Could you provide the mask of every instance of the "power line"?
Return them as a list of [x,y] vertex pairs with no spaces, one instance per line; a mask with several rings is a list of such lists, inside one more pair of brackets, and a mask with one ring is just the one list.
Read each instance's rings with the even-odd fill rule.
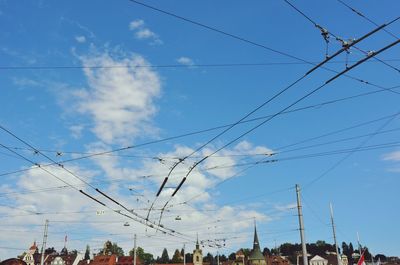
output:
[[[316,64],[306,60],[279,50],[278,50],[245,38],[222,30],[212,26],[207,25],[203,23],[199,22],[193,20],[173,13],[144,3],[136,0],[128,0],[131,2],[152,10],[189,23],[206,29],[223,35],[257,47],[262,48],[271,52],[273,52],[304,63],[316,66]],[[379,88],[383,87],[358,78],[345,74],[343,76],[354,80],[363,83]],[[338,71],[323,66],[320,68],[328,71],[335,73],[339,73]]]
[[176,194],[176,192],[180,189],[182,185],[186,180],[187,177],[196,166],[204,161],[209,157],[216,153],[225,148],[234,142],[255,130],[264,124],[288,109],[297,104],[306,98],[310,96],[324,87],[345,73],[356,67],[374,56],[386,50],[399,43],[400,40],[398,40],[382,48],[376,52],[372,53],[363,59],[352,65],[323,83],[323,84],[314,89],[285,107],[280,111],[273,115],[268,119],[263,121],[235,138],[212,153],[211,154],[196,162],[191,168],[175,190],[172,196]]
[[[148,225],[148,219],[146,222],[142,221],[144,218],[127,208],[123,205],[109,197],[110,196],[105,196],[107,198],[115,203],[121,207],[129,213],[134,215],[135,217],[123,213],[119,210],[115,210],[105,204],[82,190],[72,185],[58,176],[42,167],[38,167],[53,177],[61,181],[65,184],[89,198],[97,203],[122,216],[124,216],[134,221],[142,224],[149,227],[153,228],[155,227],[166,233],[170,235],[180,237],[179,235],[184,235],[171,229],[167,228],[163,226],[161,227],[155,223],[150,222]],[[0,124],[0,129],[1,129],[31,148],[36,150],[38,150],[21,138],[16,135],[12,132],[1,125]],[[64,167],[63,165],[59,164],[61,168],[91,187],[104,196],[106,194],[103,193],[96,188],[92,185]],[[37,165],[38,164],[9,148],[0,143],[0,147],[1,146],[5,148],[12,153],[22,158],[32,164]],[[54,163],[58,163],[53,160],[53,159],[42,153],[39,150],[38,153],[45,157]]]
[[[303,75],[293,82],[284,88],[247,114],[234,124],[215,136],[186,156],[174,164],[162,183],[152,204],[153,205],[160,194],[176,166],[192,155],[199,151],[213,141],[228,131],[254,113],[294,86],[313,72],[324,65],[327,62],[346,50],[344,47],[331,56],[327,58],[309,70]],[[261,123],[252,128],[226,144],[209,155],[208,155],[194,163],[187,173],[182,179],[172,194],[170,199],[166,202],[164,207],[166,207],[170,201],[183,185],[187,178],[195,167],[213,155],[256,129],[267,122],[314,93],[340,76],[344,74],[353,68],[391,47],[398,43],[393,43],[393,44],[381,49],[377,52],[369,54],[366,58],[359,61],[343,71],[338,73],[333,77],[322,85],[305,96],[299,99]],[[397,21],[400,17],[390,22],[379,27],[364,35],[348,45],[350,47],[367,38],[381,29]],[[163,212],[162,210],[159,222],[160,224]],[[151,210],[151,206],[147,216],[149,216]]]
[[[353,41],[347,42],[343,40],[343,39],[328,31],[317,23],[311,18],[302,11],[288,0],[282,0],[286,3],[300,14],[310,22],[317,28],[323,32],[321,33],[324,37],[328,45],[328,39],[327,39],[329,35],[333,36],[335,39],[341,42],[343,47],[348,51],[350,49],[350,45]],[[372,58],[377,61],[400,73],[400,69],[397,68],[385,62],[377,57]],[[353,47],[361,52],[365,55],[368,55],[368,52],[364,51],[356,46],[352,45]],[[346,65],[347,67],[347,63],[346,61]]]
[[[195,68],[203,68],[244,67],[270,66],[289,65],[301,65],[318,64],[319,62],[314,61],[309,63],[301,62],[271,62],[249,63],[220,63],[198,64],[189,65],[175,64],[141,65],[123,65],[125,64],[117,65],[58,65],[24,66],[0,66],[0,70],[70,70],[93,69],[123,69],[146,68],[185,68],[193,70]],[[347,61],[338,60],[334,61],[327,62],[327,64],[342,64]],[[385,59],[384,62],[396,62],[400,61],[400,59]],[[349,60],[347,62],[352,63],[356,62],[356,60]],[[367,63],[372,63],[375,61],[370,61]]]
[[378,127],[378,129],[366,139],[362,141],[359,145],[358,144],[354,150],[355,151],[350,152],[343,157],[321,174],[306,184],[305,188],[307,188],[324,177],[336,168],[347,159],[351,156],[352,156],[354,152],[358,152],[357,151],[362,149],[367,142],[380,132],[389,124],[399,115],[400,115],[400,111],[399,111],[396,116],[394,116],[385,122],[382,126]]
[[[40,149],[35,149],[42,152],[52,152],[56,154],[61,153],[68,153],[81,154],[86,155],[81,157],[77,157],[57,162],[63,164],[89,158],[98,156],[111,155],[119,156],[124,157],[130,157],[129,155],[115,154],[115,153],[132,149],[140,147],[159,143],[173,140],[195,135],[204,133],[216,130],[225,128],[230,126],[233,124],[227,124],[218,126],[186,133],[157,140],[143,143],[132,146],[128,146],[121,148],[104,151],[95,153],[74,151]],[[381,89],[340,98],[327,101],[285,111],[280,114],[280,115],[292,113],[332,104],[361,97],[372,95],[377,93],[386,92],[390,90],[398,89],[400,86],[396,86],[394,87]],[[2,173],[0,175],[1,176],[9,175],[23,172],[35,169],[35,167],[28,168]],[[270,115],[262,116],[242,121],[240,124],[243,124],[256,121],[261,120],[268,118],[272,116],[272,114]],[[47,164],[41,164],[40,167],[45,167],[49,166],[56,165],[55,163],[49,163]],[[158,159],[158,156],[151,157],[151,158]],[[27,150],[35,151],[31,148]],[[18,158],[20,157],[14,156],[12,156]],[[180,159],[177,156],[176,159]],[[150,156],[148,157],[150,160]]]
[[[302,144],[337,134],[357,128],[365,126],[394,117],[398,115],[398,113],[388,115],[375,119],[364,122],[337,130],[332,131],[321,135],[309,138],[287,145],[279,147],[275,149],[280,151],[279,153],[285,153],[287,148]],[[0,197],[16,194],[18,195],[30,193],[45,192],[67,188],[70,186],[65,185],[64,186],[60,186],[30,190],[25,190],[14,192],[0,193]],[[239,175],[245,171],[257,165],[256,163],[243,170],[238,172],[233,176],[218,183],[214,188],[235,177]],[[316,144],[318,146],[328,144],[337,141],[342,141],[348,139],[353,139],[356,137],[363,137],[371,134],[367,134],[348,138],[343,138],[338,140]],[[126,181],[124,178],[122,179],[104,180],[100,181],[96,181],[96,183],[105,183],[122,181]],[[304,147],[296,148],[294,149],[298,150],[309,148],[316,145],[310,145]],[[202,195],[202,193],[187,200],[187,202],[192,200]],[[152,174],[154,175],[142,176],[145,177],[152,177],[158,175]],[[212,166],[209,170],[218,169]],[[73,185],[78,187],[82,187],[85,185]],[[388,130],[380,133],[394,131],[392,130]],[[164,174],[158,174],[159,177]],[[204,171],[208,170],[208,169],[203,169]],[[278,154],[276,151],[275,154]],[[293,148],[289,150],[293,150]],[[259,160],[261,161],[265,159]]]
[[[352,7],[348,4],[341,0],[336,0],[340,3],[346,7],[359,16],[368,21],[372,24],[376,26],[377,26],[377,23],[371,19],[369,18],[358,10]],[[384,33],[385,32],[396,39],[400,39],[398,37],[388,30],[387,29],[383,29]]]

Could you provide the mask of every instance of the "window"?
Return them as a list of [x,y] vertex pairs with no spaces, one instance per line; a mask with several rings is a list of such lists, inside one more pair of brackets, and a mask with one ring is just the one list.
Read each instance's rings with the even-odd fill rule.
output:
[[199,262],[199,256],[196,256],[196,262]]

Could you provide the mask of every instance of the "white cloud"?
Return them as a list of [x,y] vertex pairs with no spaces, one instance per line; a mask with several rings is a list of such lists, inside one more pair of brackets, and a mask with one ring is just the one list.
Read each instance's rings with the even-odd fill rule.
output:
[[192,59],[188,57],[181,57],[177,59],[177,62],[183,65],[192,66],[194,63]]
[[82,35],[80,36],[75,36],[75,40],[79,43],[85,43],[86,41],[86,37]]
[[134,66],[149,64],[140,56],[136,55],[128,55],[121,59],[114,58],[110,53],[106,52],[101,54],[95,53],[81,58],[84,65],[126,65],[128,68],[111,68],[93,69],[85,68],[84,73],[88,82],[88,89],[75,91],[76,98],[78,101],[78,109],[82,114],[87,114],[93,119],[94,125],[92,130],[99,139],[108,144],[127,144],[132,142],[135,138],[144,133],[150,133],[155,131],[151,125],[150,118],[158,111],[153,101],[160,95],[161,87],[160,80],[157,73],[148,68],[140,67],[138,68]]
[[140,19],[132,21],[131,21],[129,25],[129,29],[132,30],[134,30],[140,27],[144,26],[144,21]]
[[388,161],[400,161],[400,151],[397,151],[389,153],[385,155],[384,154],[383,160]]
[[77,139],[81,138],[83,129],[84,129],[84,126],[82,125],[73,125],[69,127],[70,130],[73,138]]
[[38,87],[42,85],[37,81],[32,79],[24,78],[13,78],[13,83],[18,86],[23,87]]
[[156,36],[156,34],[150,30],[146,28],[142,29],[141,29],[136,32],[135,35],[137,39],[144,39],[155,38]]
[[135,32],[134,35],[136,39],[141,40],[151,40],[150,44],[153,45],[160,45],[163,43],[159,36],[147,27],[146,28],[145,23],[142,19],[138,19],[130,22],[129,27],[130,30]]

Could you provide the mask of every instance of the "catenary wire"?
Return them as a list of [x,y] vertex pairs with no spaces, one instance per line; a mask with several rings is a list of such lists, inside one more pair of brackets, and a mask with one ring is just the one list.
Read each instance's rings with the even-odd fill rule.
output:
[[[310,22],[317,28],[321,30],[323,30],[323,34],[327,34],[332,36],[333,37],[337,40],[341,42],[346,49],[347,50],[349,49],[348,45],[349,43],[344,41],[344,40],[331,32],[326,30],[317,23],[311,17],[307,15],[292,3],[288,0],[282,0],[286,3],[300,14]],[[397,68],[378,58],[379,57],[374,57],[373,59],[400,73],[400,69]],[[356,46],[354,44],[353,46],[353,47],[367,56],[368,52],[364,51]],[[385,28],[381,29],[384,30],[384,29]]]
[[[220,129],[233,125],[231,124],[224,125],[213,127],[206,129],[195,131],[161,139],[147,142],[139,144],[132,146],[128,146],[121,148],[94,153],[83,152],[63,151],[60,153],[69,153],[84,154],[85,156],[68,159],[57,162],[62,164],[98,156],[110,155],[115,153],[132,149],[144,146],[168,141],[186,137]],[[307,106],[285,111],[279,115],[287,114],[323,106],[339,102],[357,98],[372,95],[378,93],[384,92],[390,90],[398,89],[400,86],[396,86],[394,87],[381,89],[362,93],[350,96],[331,100]],[[0,176],[9,175],[28,171],[36,168],[34,166],[29,168],[21,169],[19,170],[1,173]],[[273,115],[266,115],[242,121],[241,124],[252,122],[268,118]],[[56,153],[61,151],[59,150],[36,149],[45,153],[46,151]],[[55,163],[51,163],[47,164],[42,164],[39,166],[45,167],[55,165]],[[153,158],[155,159],[158,157],[154,156]],[[125,156],[123,155],[117,155],[120,156]],[[282,149],[282,147],[277,149]],[[125,155],[128,157],[130,155]]]
[[[291,88],[301,81],[314,71],[321,67],[327,62],[346,50],[344,47],[331,56],[328,57],[320,63],[309,70],[304,74],[284,88],[247,114],[238,121],[197,148],[190,154],[184,157],[174,164],[162,183],[152,204],[154,204],[168,180],[170,175],[179,164],[192,155],[196,153],[225,133],[254,113]],[[209,157],[223,149],[234,142],[248,134],[275,117],[298,103],[323,87],[338,77],[344,74],[353,68],[373,57],[396,44],[394,41],[393,45],[390,45],[386,48],[380,49],[378,52],[374,52],[370,54],[365,58],[354,64],[350,67],[334,76],[319,88],[318,88],[313,92],[306,95],[305,97],[301,98],[268,119],[262,122],[246,132],[215,151],[209,155],[195,162],[186,175],[182,179],[173,193],[172,192],[171,199],[176,194],[192,171],[199,164],[206,160]],[[379,27],[364,35],[348,45],[350,47],[358,43],[387,26],[397,21],[400,17],[398,17],[390,22]],[[159,222],[161,222],[162,213],[161,211]],[[150,214],[152,206],[151,206],[147,216]],[[170,199],[165,204],[166,207],[170,200]]]
[[243,133],[226,144],[219,148],[209,155],[198,161],[193,165],[186,175],[182,180],[174,192],[173,195],[177,192],[185,181],[187,177],[190,173],[196,166],[204,161],[209,157],[216,153],[225,148],[234,142],[248,134],[261,126],[284,111],[285,111],[298,103],[321,89],[345,73],[356,67],[361,64],[365,61],[382,52],[392,47],[400,42],[400,40],[397,40],[373,53],[342,71],[342,72],[336,75],[329,79],[319,86],[293,102],[278,112],[273,115],[269,119],[265,120]]

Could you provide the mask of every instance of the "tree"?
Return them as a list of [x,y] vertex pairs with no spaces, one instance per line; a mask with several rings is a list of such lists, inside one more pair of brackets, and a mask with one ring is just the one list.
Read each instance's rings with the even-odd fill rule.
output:
[[55,247],[53,247],[45,249],[45,254],[48,255],[53,254],[58,252],[53,248]]
[[342,242],[342,253],[347,256],[349,256],[349,246],[345,243],[347,242]]
[[[137,247],[136,252],[137,257],[138,257],[141,262],[146,265],[152,264],[154,262],[154,258],[152,254],[150,253],[146,253],[143,248],[139,247]],[[129,255],[133,257],[134,255],[134,249],[133,249],[129,251]]]
[[236,258],[236,253],[232,252],[233,253],[229,254],[228,259],[231,260],[235,260]]
[[207,253],[207,255],[203,258],[203,262],[206,262],[210,264],[210,265],[214,264],[214,258],[212,254],[211,253]]
[[380,260],[382,262],[386,262],[387,261],[387,257],[385,255],[381,254],[377,254],[375,257],[375,260]]
[[84,257],[85,260],[90,260],[90,248],[88,244],[86,247],[86,249]]
[[105,246],[102,250],[101,248],[99,252],[100,255],[104,253],[107,255],[115,254],[116,255],[119,257],[120,256],[124,256],[124,252],[122,248],[117,245],[117,243],[112,243],[109,241],[108,240],[105,244]]
[[166,248],[164,248],[160,259],[159,260],[160,263],[169,263],[170,259],[169,258],[168,252]]
[[268,255],[269,257],[271,254],[271,252],[269,248],[266,247],[262,250],[264,251],[262,252],[264,256]]
[[220,262],[224,262],[228,260],[226,256],[223,254],[222,255],[221,254],[219,258]]
[[371,260],[372,256],[369,251],[367,247],[364,247],[364,254],[365,260]]
[[181,255],[179,249],[176,249],[172,258],[172,261],[170,262],[175,263],[181,263],[183,260]]
[[189,253],[186,253],[185,256],[186,263],[193,263],[193,254]]

